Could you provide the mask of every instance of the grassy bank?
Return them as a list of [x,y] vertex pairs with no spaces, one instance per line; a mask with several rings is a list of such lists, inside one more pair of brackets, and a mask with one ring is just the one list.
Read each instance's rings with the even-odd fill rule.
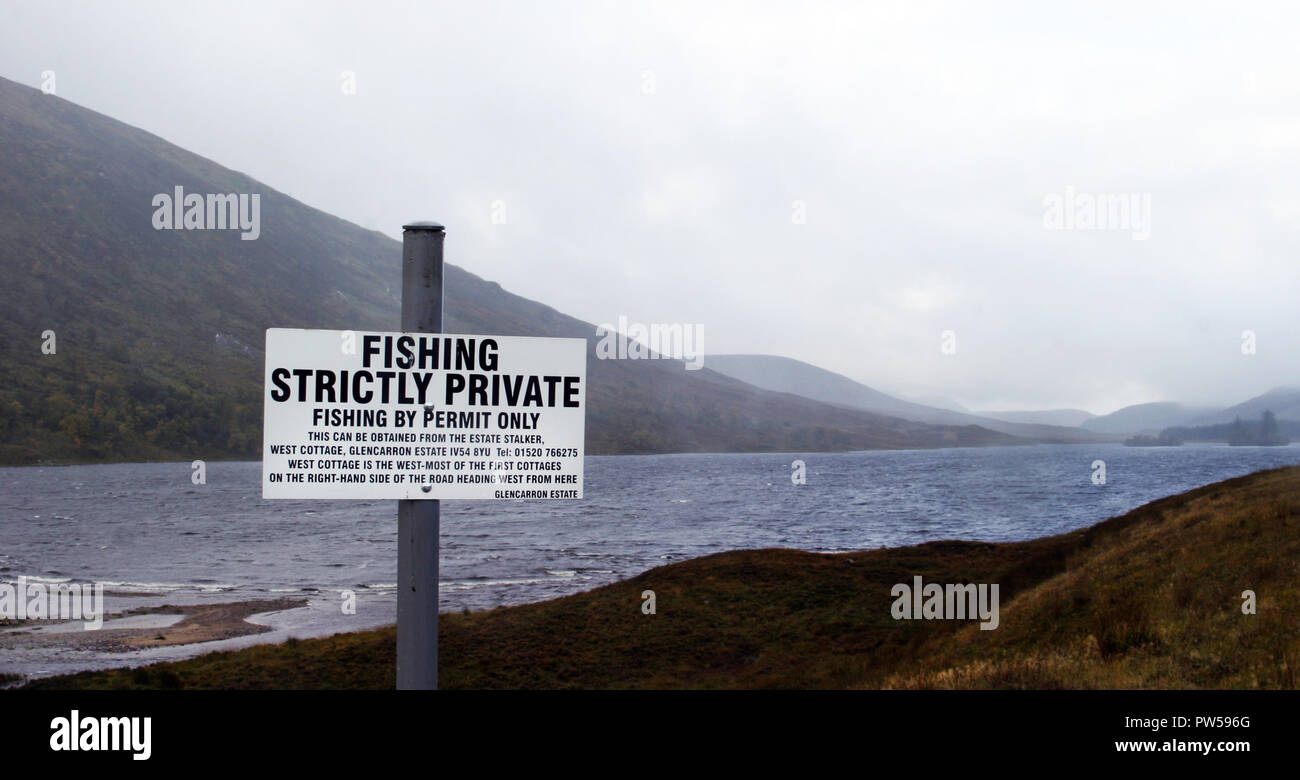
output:
[[[1300,655],[1300,466],[1262,472],[1157,501],[1087,529],[1020,543],[935,542],[919,546],[829,555],[785,550],[752,550],[723,553],[664,566],[600,589],[546,602],[441,618],[441,677],[444,688],[835,688],[914,687],[1295,688]],[[37,681],[33,688],[391,688],[394,684],[395,630],[390,628],[239,650],[136,669],[83,674]],[[931,583],[999,583],[1001,612],[999,629],[981,632],[973,621],[893,620],[890,589],[918,574]],[[1257,615],[1242,614],[1242,591],[1257,593]],[[641,613],[644,590],[655,591],[657,614]]]

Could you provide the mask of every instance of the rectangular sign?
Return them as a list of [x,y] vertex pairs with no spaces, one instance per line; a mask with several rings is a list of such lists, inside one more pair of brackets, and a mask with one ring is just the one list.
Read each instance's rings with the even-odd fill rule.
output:
[[290,329],[266,330],[263,461],[263,498],[283,499],[497,499],[582,498],[583,477],[587,342],[579,338],[548,338]]

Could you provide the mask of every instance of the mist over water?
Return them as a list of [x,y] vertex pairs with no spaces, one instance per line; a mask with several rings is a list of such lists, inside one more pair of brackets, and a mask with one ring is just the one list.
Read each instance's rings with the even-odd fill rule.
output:
[[[995,448],[796,454],[699,454],[587,457],[584,501],[444,501],[442,506],[441,609],[478,609],[558,597],[631,576],[661,564],[733,549],[775,547],[838,551],[913,544],[940,539],[1003,541],[1029,539],[1086,526],[1161,497],[1219,480],[1277,466],[1300,463],[1300,446],[1265,448],[1190,445],[1174,448],[1127,448],[1120,445],[1045,445]],[[224,600],[300,594],[320,602],[345,589],[360,593],[368,610],[395,610],[396,508],[394,501],[271,501],[260,499],[260,462],[208,463],[207,485],[192,485],[189,463],[126,464],[0,469],[0,581],[22,577],[103,582],[111,589],[171,594],[178,600]],[[798,457],[807,464],[807,485],[791,484],[791,462]],[[1091,464],[1105,460],[1107,484],[1093,485]]]

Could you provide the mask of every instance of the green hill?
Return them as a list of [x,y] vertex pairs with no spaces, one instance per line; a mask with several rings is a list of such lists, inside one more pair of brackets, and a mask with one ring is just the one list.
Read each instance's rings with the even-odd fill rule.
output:
[[[1089,528],[1023,543],[934,542],[919,546],[835,554],[770,549],[729,552],[659,567],[625,581],[553,601],[441,617],[440,680],[446,688],[756,688],[935,687],[1048,688],[1296,688],[1300,651],[1295,619],[1300,597],[1300,466],[1252,474],[1165,498]],[[394,684],[394,628],[205,655],[188,661],[36,681],[34,688],[391,688]],[[1000,627],[985,632],[969,621],[892,619],[891,588],[919,574],[928,582],[1000,584]],[[1241,594],[1249,588],[1258,596],[1257,614],[1243,614]],[[656,591],[656,615],[641,613],[643,590]]]
[[[257,458],[260,448],[263,332],[268,326],[396,330],[399,308],[400,243],[300,203],[270,187],[135,128],[31,88],[0,78],[0,261],[6,283],[0,287],[0,464],[141,459]],[[588,453],[696,451],[804,451],[1013,443],[1018,439],[971,425],[925,425],[764,391],[707,370],[686,372],[679,362],[595,360],[595,328],[451,265],[445,271],[447,332],[584,337],[593,345],[589,368]],[[152,197],[180,186],[188,193],[258,193],[261,198],[261,236],[246,242],[233,230],[154,230]],[[43,354],[44,332],[54,331],[56,353]],[[447,251],[455,258],[455,226],[451,226]]]

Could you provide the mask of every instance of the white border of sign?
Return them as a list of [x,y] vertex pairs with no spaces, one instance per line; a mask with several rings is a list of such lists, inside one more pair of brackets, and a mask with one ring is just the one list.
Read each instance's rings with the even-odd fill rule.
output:
[[582,498],[583,484],[587,343],[586,339],[272,328],[266,331],[263,449],[263,499],[449,499]]

